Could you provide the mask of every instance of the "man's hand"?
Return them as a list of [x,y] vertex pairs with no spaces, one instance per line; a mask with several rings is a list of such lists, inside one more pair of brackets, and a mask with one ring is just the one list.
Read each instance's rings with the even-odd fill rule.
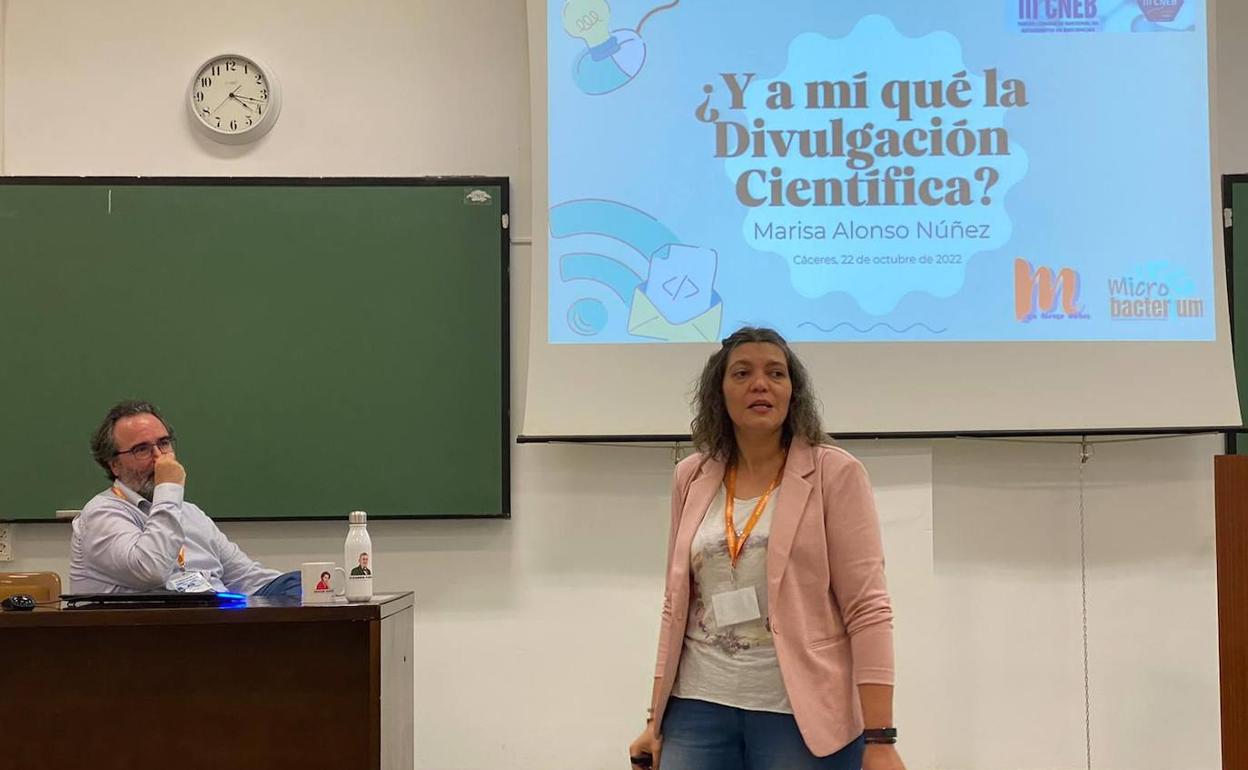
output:
[[155,461],[154,474],[154,485],[165,483],[174,483],[185,486],[186,473],[184,468],[177,460],[173,453],[159,454]]

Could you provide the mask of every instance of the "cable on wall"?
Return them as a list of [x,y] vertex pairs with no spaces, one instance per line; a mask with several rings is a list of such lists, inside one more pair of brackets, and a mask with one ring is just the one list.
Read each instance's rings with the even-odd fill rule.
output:
[[1082,631],[1082,655],[1084,686],[1085,730],[1086,766],[1087,770],[1092,770],[1092,738],[1091,727],[1088,625],[1087,570],[1085,484],[1085,470],[1092,455],[1092,447],[1083,435],[1080,444],[1080,456],[1078,468],[1080,553],[1081,609]]

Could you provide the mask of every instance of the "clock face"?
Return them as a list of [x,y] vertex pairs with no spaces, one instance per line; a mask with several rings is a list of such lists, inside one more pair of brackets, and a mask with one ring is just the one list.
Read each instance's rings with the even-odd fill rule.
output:
[[191,112],[213,137],[223,140],[253,138],[266,131],[276,118],[277,106],[275,84],[270,82],[270,76],[252,60],[238,55],[223,55],[209,60],[196,75],[188,92]]

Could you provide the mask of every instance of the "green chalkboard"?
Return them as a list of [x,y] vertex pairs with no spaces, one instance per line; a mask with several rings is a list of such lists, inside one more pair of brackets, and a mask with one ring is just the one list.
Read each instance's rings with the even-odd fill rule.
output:
[[[1223,182],[1224,205],[1231,215],[1226,224],[1226,239],[1229,303],[1231,319],[1234,362],[1242,420],[1248,425],[1248,177],[1238,176],[1226,176]],[[1248,433],[1231,433],[1230,449],[1241,454],[1248,453]],[[1241,224],[1237,235],[1233,226],[1234,222]]]
[[53,520],[56,511],[78,509],[109,480],[89,455],[89,436],[114,402],[137,397],[157,403],[177,435],[178,455],[188,470],[187,497],[217,519],[344,518],[350,510],[367,510],[372,518],[509,516],[508,179],[467,177],[423,179],[203,179],[3,178],[0,187],[0,520]]

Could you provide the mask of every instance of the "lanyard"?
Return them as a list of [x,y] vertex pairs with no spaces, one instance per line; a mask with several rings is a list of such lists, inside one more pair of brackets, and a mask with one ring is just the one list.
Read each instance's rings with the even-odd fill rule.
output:
[[737,468],[735,464],[728,469],[726,476],[725,527],[727,544],[731,563],[734,569],[745,544],[762,514],[771,495],[781,482],[787,458],[787,453],[776,475],[759,499],[739,537],[736,531],[734,519],[735,495]]
[[[186,557],[185,554],[185,547],[184,545],[179,548],[177,559],[177,564],[180,569],[185,570]],[[114,495],[118,498],[130,502],[128,498],[117,486],[113,486],[111,490]]]

